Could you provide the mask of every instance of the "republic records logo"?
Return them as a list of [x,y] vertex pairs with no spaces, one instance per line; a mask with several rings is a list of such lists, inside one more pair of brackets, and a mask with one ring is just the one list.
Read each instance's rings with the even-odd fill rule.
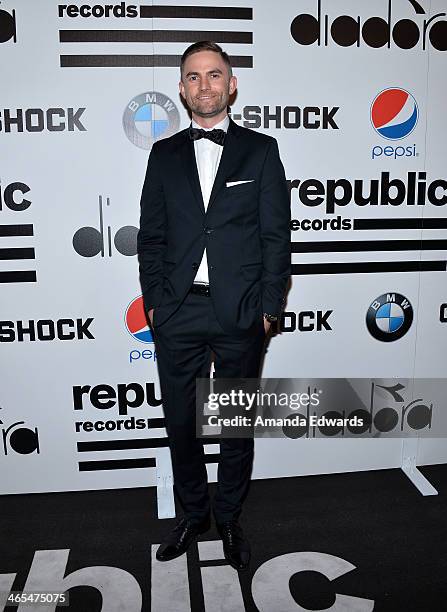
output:
[[386,293],[376,298],[369,307],[366,316],[366,324],[370,333],[375,339],[385,342],[391,342],[399,339],[405,335],[410,328],[413,320],[413,309],[411,304],[405,296],[397,293]]
[[127,105],[123,115],[123,127],[127,137],[133,144],[143,149],[149,150],[156,141],[173,135],[178,131],[180,124],[180,114],[174,102],[167,96],[162,93],[153,91],[143,93],[131,99]]

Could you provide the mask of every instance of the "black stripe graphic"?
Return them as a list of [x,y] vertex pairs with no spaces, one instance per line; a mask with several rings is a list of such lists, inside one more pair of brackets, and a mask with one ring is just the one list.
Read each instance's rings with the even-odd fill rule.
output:
[[0,271],[0,283],[13,283],[32,282],[36,282],[36,271]]
[[[60,55],[60,67],[178,67],[180,66],[180,55],[124,55],[111,54],[107,55]],[[230,56],[232,66],[240,68],[253,68],[253,56]]]
[[251,32],[180,30],[174,30],[170,31],[166,30],[59,30],[59,42],[77,43],[88,42],[149,43],[162,42],[196,42],[202,40],[212,40],[218,43],[234,43],[253,44],[253,36]]
[[15,236],[34,236],[33,229],[33,224],[5,224],[0,226],[0,237]]
[[342,274],[359,273],[379,273],[402,272],[417,272],[440,271],[446,271],[446,261],[405,261],[401,262],[354,262],[332,263],[304,264],[292,264],[292,275]]
[[354,229],[361,230],[403,229],[447,229],[447,218],[397,218],[395,219],[354,219]]
[[162,416],[158,418],[149,418],[148,421],[148,426],[151,428],[164,428],[165,426],[165,420]]
[[99,461],[82,461],[78,463],[79,471],[93,471],[104,470],[127,469],[155,467],[156,463],[155,458],[137,458],[135,459],[107,460]]
[[157,448],[166,447],[168,444],[168,438],[147,438],[145,439],[123,440],[91,441],[77,442],[77,450],[80,452],[96,451],[119,450],[137,449],[146,448]]
[[298,253],[337,252],[350,252],[387,251],[427,250],[447,250],[447,239],[411,240],[401,239],[403,240],[381,240],[359,241],[354,240],[350,241],[332,241],[310,242],[292,242],[292,253]]
[[181,18],[190,19],[194,18],[201,19],[238,19],[253,20],[253,12],[251,8],[241,7],[222,7],[200,6],[178,6],[140,5],[140,18]]
[[31,259],[35,259],[35,253],[34,248],[0,248],[0,260],[8,260]]
[[205,463],[217,463],[219,460],[220,454],[218,453],[209,453],[204,455],[204,459]]
[[200,561],[199,563],[201,568],[202,567],[209,567],[222,566],[226,566],[230,564],[224,559],[214,559],[212,560],[208,560]]

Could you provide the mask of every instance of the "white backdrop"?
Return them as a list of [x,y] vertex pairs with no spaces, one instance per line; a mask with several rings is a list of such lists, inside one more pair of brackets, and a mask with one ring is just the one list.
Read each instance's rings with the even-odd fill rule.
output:
[[[446,53],[440,41],[446,33],[445,0],[213,0],[214,14],[205,1],[195,0],[193,10],[183,10],[192,3],[177,0],[174,16],[166,16],[163,0],[155,6],[115,2],[115,12],[106,16],[106,3],[60,5],[55,1],[3,0],[0,8],[0,74],[2,84],[0,129],[0,279],[1,279],[0,351],[2,356],[0,408],[0,493],[101,489],[155,485],[156,473],[169,474],[154,346],[142,330],[137,258],[134,253],[134,228],[139,225],[139,200],[152,136],[162,137],[175,127],[176,106],[182,130],[190,123],[178,95],[177,58],[191,41],[213,37],[233,56],[243,57],[233,71],[239,78],[238,94],[230,112],[239,123],[254,122],[250,125],[277,138],[289,181],[320,180],[325,190],[329,180],[360,181],[367,196],[370,183],[382,174],[409,182],[408,173],[426,173],[426,182],[439,181],[430,201],[422,194],[418,204],[364,204],[352,201],[327,213],[328,203],[306,206],[305,191],[291,190],[295,266],[282,332],[269,343],[263,377],[445,377],[447,325],[440,316],[441,305],[446,302]],[[403,440],[257,440],[254,478],[400,467]],[[388,343],[372,336],[364,321],[371,302],[387,293],[401,294],[412,304],[413,322],[405,335]],[[404,90],[397,96],[408,98],[400,115],[385,94],[378,101],[374,118],[402,130],[400,139],[387,139],[376,130],[370,116],[375,97],[389,89]],[[419,464],[447,461],[446,440],[424,439],[419,446]],[[322,221],[340,216],[352,229],[297,229],[303,219]],[[119,407],[115,396],[130,384],[144,396],[137,407]],[[307,324],[320,311],[326,314],[327,327],[286,331],[295,315]],[[368,42],[385,31],[374,17],[386,18],[391,7],[391,37],[388,44],[376,48]],[[360,41],[351,45],[337,44],[360,17]],[[117,420],[133,417],[141,420],[141,429],[116,430]],[[321,44],[312,41],[313,28],[320,9]],[[321,187],[307,185],[308,203],[313,205]],[[93,423],[106,420],[112,430],[95,431]],[[126,136],[125,126],[146,148],[139,147]],[[341,241],[355,241],[350,249],[340,252]],[[424,49],[423,21],[439,15],[426,28]],[[358,265],[377,262],[376,271]],[[211,478],[215,477],[216,461],[209,464]],[[329,25],[326,45],[324,33],[325,15]],[[376,228],[359,229],[376,219]],[[34,335],[19,330],[33,326]]]

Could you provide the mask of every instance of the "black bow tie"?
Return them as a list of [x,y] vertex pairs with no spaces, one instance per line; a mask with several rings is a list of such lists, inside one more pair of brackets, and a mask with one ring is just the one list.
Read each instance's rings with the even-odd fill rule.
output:
[[223,147],[226,134],[224,130],[220,129],[206,130],[198,128],[190,127],[189,132],[190,139],[194,141],[199,139],[204,138],[208,139],[217,144]]

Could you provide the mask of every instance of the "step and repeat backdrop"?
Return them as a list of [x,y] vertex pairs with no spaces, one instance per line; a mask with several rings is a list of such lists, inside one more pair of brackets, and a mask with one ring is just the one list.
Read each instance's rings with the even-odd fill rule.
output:
[[[409,381],[394,404],[401,425],[411,428],[405,407],[417,398],[430,405],[430,397],[414,398],[411,382],[414,378],[444,378],[447,349],[447,119],[445,114],[447,51],[447,0],[296,0],[208,1],[75,2],[3,0],[0,7],[0,278],[1,284],[0,493],[77,490],[156,485],[164,477],[169,482],[169,460],[154,346],[143,311],[136,250],[140,195],[149,152],[154,142],[188,126],[190,120],[178,94],[179,56],[191,42],[211,38],[231,55],[240,86],[229,113],[238,124],[277,137],[290,189],[293,274],[285,312],[267,348],[263,377],[326,378],[353,377],[378,378],[391,387],[396,376]],[[254,478],[394,467],[401,465],[402,439],[322,439],[307,433],[299,439],[258,439]],[[418,463],[447,462],[445,439],[425,437],[418,445]],[[218,446],[208,445],[210,479],[215,478]]]

